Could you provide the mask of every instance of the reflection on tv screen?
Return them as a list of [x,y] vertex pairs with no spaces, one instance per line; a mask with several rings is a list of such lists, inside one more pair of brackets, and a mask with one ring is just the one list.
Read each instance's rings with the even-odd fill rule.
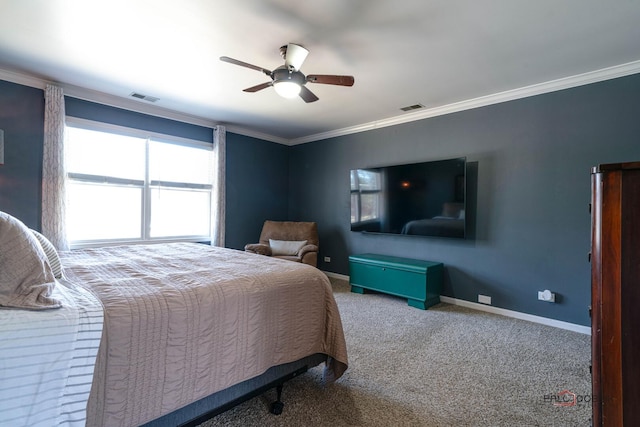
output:
[[351,230],[356,231],[405,235],[464,238],[466,226],[466,199],[465,195],[466,171],[466,158],[451,159],[389,166],[356,169],[350,170],[351,195]]

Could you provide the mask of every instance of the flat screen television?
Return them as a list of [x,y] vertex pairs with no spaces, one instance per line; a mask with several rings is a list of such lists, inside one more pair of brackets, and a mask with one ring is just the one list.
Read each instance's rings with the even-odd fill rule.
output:
[[356,169],[350,170],[351,196],[351,231],[394,234],[412,236],[424,236],[465,238],[466,222],[466,187],[466,157],[415,163]]

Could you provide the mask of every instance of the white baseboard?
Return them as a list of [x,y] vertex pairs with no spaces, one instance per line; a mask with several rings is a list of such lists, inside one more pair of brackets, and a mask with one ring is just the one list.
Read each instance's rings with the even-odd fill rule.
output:
[[351,280],[349,276],[331,272],[323,271],[328,277],[332,277],[334,278],[343,280],[347,281]]
[[481,311],[492,313],[509,317],[533,322],[576,332],[588,335],[591,335],[591,329],[590,327],[538,316],[501,308],[473,302],[444,296],[440,296],[441,302],[465,307]]
[[[528,321],[567,330],[584,334],[591,335],[591,329],[590,327],[538,316],[501,308],[454,298],[445,296],[440,296],[440,301],[446,303],[465,307],[477,310]],[[349,276],[330,272],[323,271],[327,276],[343,280],[349,281]]]

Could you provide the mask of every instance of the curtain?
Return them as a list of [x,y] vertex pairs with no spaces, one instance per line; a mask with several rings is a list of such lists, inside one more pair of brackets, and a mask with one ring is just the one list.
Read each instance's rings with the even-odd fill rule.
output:
[[64,160],[64,138],[65,116],[64,97],[62,88],[48,84],[45,88],[45,106],[44,129],[43,163],[42,202],[42,234],[46,236],[58,250],[69,250],[66,234],[65,217],[65,210],[66,200]]
[[215,173],[212,200],[212,238],[211,245],[221,247],[225,247],[225,221],[226,201],[225,190],[226,184],[225,180],[226,172],[226,128],[223,126],[217,126],[213,132],[213,137],[214,151],[213,149]]

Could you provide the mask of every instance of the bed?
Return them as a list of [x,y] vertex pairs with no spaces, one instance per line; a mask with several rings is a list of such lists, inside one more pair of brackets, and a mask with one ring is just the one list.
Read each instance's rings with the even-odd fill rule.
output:
[[[234,402],[237,398],[323,362],[326,381],[333,381],[341,376],[347,368],[347,352],[339,313],[327,277],[315,267],[233,250],[192,243],[118,246],[63,252],[59,254],[63,280],[56,280],[54,290],[69,288],[99,300],[104,312],[104,322],[86,409],[86,426],[176,425],[191,422],[201,414]],[[32,314],[53,313],[61,309],[53,308]]]

